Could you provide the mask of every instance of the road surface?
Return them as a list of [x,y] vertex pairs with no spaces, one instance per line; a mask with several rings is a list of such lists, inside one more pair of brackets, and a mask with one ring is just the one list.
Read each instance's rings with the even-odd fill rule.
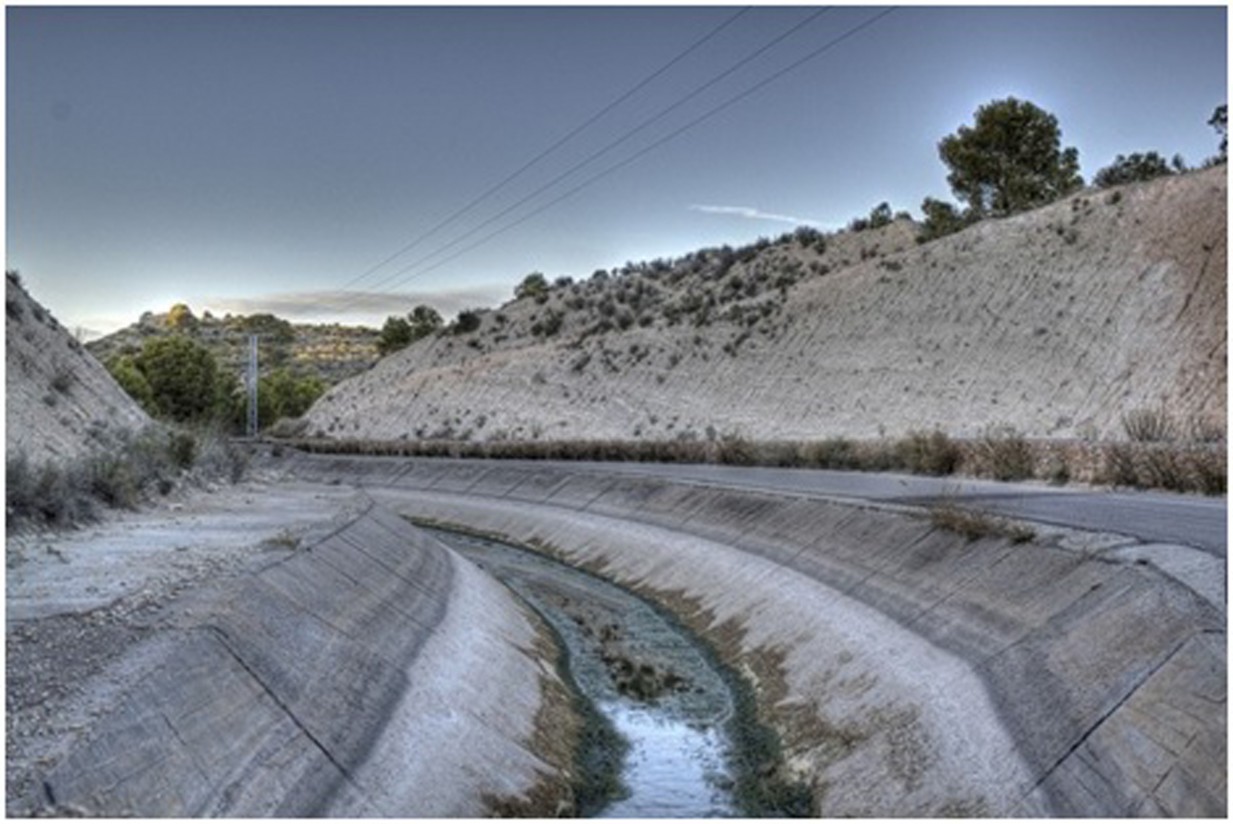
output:
[[[604,462],[532,461],[463,459],[469,464],[488,463],[495,467],[523,466],[607,474],[637,475],[734,488],[782,492],[887,503],[921,505],[943,498],[955,499],[957,503],[991,513],[1057,526],[1122,535],[1144,542],[1187,546],[1224,560],[1227,554],[1227,498],[1141,491],[1111,491],[1082,487],[1057,487],[1036,483],[1007,483],[955,477],[939,478],[900,474],[735,466]],[[413,460],[452,460],[418,458]]]

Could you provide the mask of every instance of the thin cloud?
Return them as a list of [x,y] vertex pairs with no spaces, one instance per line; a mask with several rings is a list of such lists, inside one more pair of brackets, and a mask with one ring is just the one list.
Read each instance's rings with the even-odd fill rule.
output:
[[814,220],[787,215],[761,211],[757,208],[738,206],[708,205],[695,204],[688,207],[692,210],[710,214],[715,214],[735,216],[747,219],[781,222],[796,225],[816,226],[820,223]]
[[390,315],[404,315],[417,305],[424,304],[431,306],[447,318],[464,309],[490,307],[512,297],[509,286],[484,285],[464,288],[395,293],[335,290],[276,293],[245,298],[212,297],[201,300],[201,307],[217,315],[229,313],[244,315],[270,313],[286,319],[304,321],[365,320],[370,322],[381,320]]

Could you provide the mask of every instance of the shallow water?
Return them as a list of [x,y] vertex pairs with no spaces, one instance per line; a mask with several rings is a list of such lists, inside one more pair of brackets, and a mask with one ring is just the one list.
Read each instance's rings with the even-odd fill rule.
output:
[[729,766],[730,744],[723,727],[734,711],[730,687],[689,633],[636,595],[582,571],[537,554],[497,542],[434,530],[434,534],[504,582],[554,627],[568,648],[570,672],[577,686],[630,745],[619,774],[626,793],[599,811],[599,817],[644,818],[738,816],[732,796]]
[[619,818],[664,817],[722,817],[735,815],[724,760],[727,748],[722,732],[714,726],[695,728],[685,722],[664,717],[653,709],[631,706],[627,701],[599,705],[599,709],[612,720],[617,730],[631,745],[623,767],[622,779],[631,792],[629,796],[613,802],[600,813],[598,817]]

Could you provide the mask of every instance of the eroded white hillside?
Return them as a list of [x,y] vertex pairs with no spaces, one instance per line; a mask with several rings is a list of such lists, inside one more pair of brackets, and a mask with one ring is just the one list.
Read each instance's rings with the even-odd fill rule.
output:
[[6,277],[6,452],[9,457],[23,454],[34,464],[71,459],[96,449],[111,447],[126,432],[139,430],[151,422],[147,415],[113,380],[100,363],[81,346],[47,310],[32,299],[14,276]]
[[1121,437],[1121,418],[1128,410],[1164,404],[1176,419],[1224,420],[1226,383],[1226,175],[1224,167],[1112,190],[1088,191],[1028,214],[984,222],[958,234],[919,247],[907,221],[867,232],[790,239],[748,250],[711,250],[675,263],[644,265],[629,273],[553,288],[545,303],[526,298],[485,314],[477,332],[428,338],[333,389],[308,414],[306,435],[387,440],[414,439],[700,438],[732,432],[756,439],[895,436],[914,429],[938,427],[953,435],[972,435],[992,424],[1007,424],[1039,437]]

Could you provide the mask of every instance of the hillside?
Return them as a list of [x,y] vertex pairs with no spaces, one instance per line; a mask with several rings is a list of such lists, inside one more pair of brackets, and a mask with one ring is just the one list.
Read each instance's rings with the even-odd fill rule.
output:
[[136,323],[86,344],[86,348],[104,363],[117,356],[138,353],[147,339],[178,334],[184,335],[207,347],[224,370],[243,376],[247,366],[250,334],[260,334],[260,358],[263,372],[284,367],[300,375],[318,377],[330,385],[368,369],[378,358],[375,345],[380,332],[367,327],[336,324],[294,324],[270,314],[213,316],[208,311],[197,317],[186,308],[173,307],[166,313],[145,312]]
[[955,436],[972,436],[992,424],[1011,425],[1030,437],[1122,438],[1122,415],[1133,409],[1164,406],[1179,421],[1225,422],[1227,376],[1227,184],[1224,166],[1108,190],[1087,191],[1033,212],[984,223],[921,246],[908,220],[864,232],[800,233],[735,251],[726,248],[595,275],[584,283],[560,283],[538,300],[529,296],[482,315],[478,330],[427,338],[329,391],[305,416],[305,435],[365,439],[699,439],[732,433],[755,439],[892,436],[935,426]]
[[143,429],[151,422],[145,412],[119,387],[102,366],[68,332],[54,317],[28,294],[14,275],[6,276],[6,454],[10,457],[24,455],[33,465],[69,460],[93,451],[106,450],[121,442],[127,434]]

